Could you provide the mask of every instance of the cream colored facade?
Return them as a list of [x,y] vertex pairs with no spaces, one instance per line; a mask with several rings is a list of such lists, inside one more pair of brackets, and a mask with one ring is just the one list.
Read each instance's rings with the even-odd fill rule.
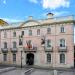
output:
[[[62,67],[67,68],[74,67],[74,21],[73,16],[68,16],[56,18],[53,17],[53,14],[50,13],[46,15],[49,16],[45,19],[41,20],[37,20],[33,19],[34,18],[30,16],[28,20],[24,22],[19,23],[16,24],[19,26],[13,27],[11,27],[11,23],[9,26],[4,27],[0,29],[0,64],[4,64],[17,65],[21,65],[21,61],[22,62],[22,66],[28,65],[30,63],[26,61],[30,61],[31,58],[33,61],[32,65],[44,67]],[[26,48],[28,47],[27,43],[30,39],[31,41],[31,42],[32,47],[30,48]],[[16,48],[13,48],[13,42],[16,42]],[[19,45],[20,38],[23,44],[21,45]],[[4,48],[4,44],[5,42],[7,43],[7,47]],[[14,57],[15,60],[13,60],[13,54],[16,54],[16,58]],[[64,40],[61,44],[60,41],[62,39],[66,40],[65,41],[64,43]],[[22,37],[20,37],[22,34],[22,30],[24,34]],[[16,32],[16,36],[14,38],[14,32]],[[47,54],[49,54],[52,56],[47,57]],[[30,36],[29,34],[29,30],[32,31],[32,34],[30,31]],[[27,54],[32,54],[28,56],[30,57],[27,57]],[[49,44],[47,41],[47,40],[50,40]],[[61,56],[59,55],[64,54],[64,56]],[[13,25],[17,25],[15,24],[17,23],[13,23]],[[42,39],[44,43],[42,45]],[[49,46],[48,48],[47,46],[47,42]],[[37,36],[37,31],[39,32]],[[46,29],[50,28],[49,29],[49,30]],[[4,56],[5,53],[5,58]]]

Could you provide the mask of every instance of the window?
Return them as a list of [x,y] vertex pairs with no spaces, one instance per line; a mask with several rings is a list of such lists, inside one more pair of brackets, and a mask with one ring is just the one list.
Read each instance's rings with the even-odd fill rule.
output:
[[13,42],[13,48],[16,48],[16,42]]
[[37,29],[37,35],[40,35],[40,29]]
[[22,31],[22,35],[24,35],[24,31]]
[[31,37],[32,33],[32,30],[29,30],[29,34]]
[[61,28],[61,33],[65,32],[65,30],[63,26]]
[[47,62],[50,63],[51,63],[51,54],[48,53],[47,56]]
[[4,48],[7,48],[7,42],[4,42]]
[[65,54],[60,54],[60,63],[65,63]]
[[51,40],[47,40],[47,47],[51,47]]
[[4,38],[7,38],[7,33],[8,32],[4,31]]
[[19,38],[19,45],[23,45],[23,39],[21,38]]
[[13,54],[13,62],[16,62],[16,54]]
[[51,28],[47,28],[47,32],[48,34],[51,33]]
[[60,47],[65,47],[65,40],[64,39],[60,39]]
[[6,61],[7,61],[7,54],[3,54],[3,60]]
[[16,37],[16,32],[14,30],[13,35],[13,37]]

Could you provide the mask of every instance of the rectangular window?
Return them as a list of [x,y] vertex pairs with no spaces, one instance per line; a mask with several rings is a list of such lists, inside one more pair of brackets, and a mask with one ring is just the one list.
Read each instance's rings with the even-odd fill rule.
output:
[[13,54],[13,62],[16,62],[16,54]]
[[51,47],[51,40],[47,40],[47,47]]
[[24,31],[22,31],[22,35],[24,35]]
[[13,48],[16,48],[16,42],[13,42]]
[[47,34],[50,34],[51,32],[51,28],[47,28]]
[[23,39],[21,38],[19,38],[19,45],[23,45]]
[[60,47],[65,47],[65,39],[60,39]]
[[4,48],[7,48],[7,42],[4,42]]
[[51,63],[51,54],[48,53],[47,56],[47,63]]
[[7,54],[3,54],[3,57],[4,61],[7,61]]
[[13,35],[13,37],[16,37],[16,32],[14,30]]
[[32,34],[32,30],[29,30],[29,36],[33,35]]
[[40,35],[40,29],[37,29],[37,35]]
[[63,26],[61,27],[61,31],[59,32],[64,33],[65,31],[65,30]]
[[8,32],[4,31],[4,38],[7,38],[7,33]]

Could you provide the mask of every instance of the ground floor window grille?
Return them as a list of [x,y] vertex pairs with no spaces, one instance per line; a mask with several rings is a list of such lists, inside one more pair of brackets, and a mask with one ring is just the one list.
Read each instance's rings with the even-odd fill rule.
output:
[[3,57],[4,61],[7,61],[7,54],[3,54]]
[[51,54],[47,54],[47,63],[51,63]]
[[13,62],[16,62],[16,54],[13,54]]

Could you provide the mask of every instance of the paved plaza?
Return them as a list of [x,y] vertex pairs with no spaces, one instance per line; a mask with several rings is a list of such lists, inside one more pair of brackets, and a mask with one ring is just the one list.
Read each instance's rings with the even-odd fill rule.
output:
[[[26,74],[25,73],[26,71],[30,69],[31,68],[21,68],[23,69],[19,68],[7,67],[8,68],[4,67],[0,67],[0,75],[50,75],[54,75],[54,70],[46,69],[35,69],[34,67],[33,72],[32,70],[29,74],[29,72]],[[67,71],[65,70],[56,71],[59,73],[56,75],[75,75],[75,73],[74,69],[72,70],[69,71],[68,69]],[[1,70],[5,69],[3,70],[8,69],[8,71],[1,72]],[[10,69],[12,70],[9,70]]]

